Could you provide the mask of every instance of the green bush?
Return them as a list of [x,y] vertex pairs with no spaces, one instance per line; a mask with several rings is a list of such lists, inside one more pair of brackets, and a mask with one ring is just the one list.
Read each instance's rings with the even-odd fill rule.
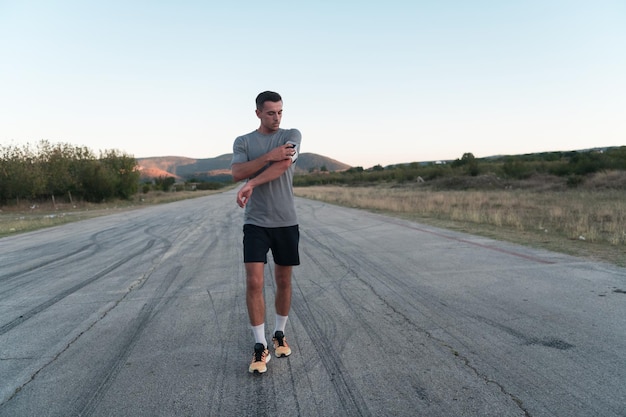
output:
[[134,157],[117,151],[106,151],[97,159],[89,149],[65,144],[53,144],[41,140],[34,151],[29,144],[22,147],[0,147],[0,202],[6,202],[13,199],[46,199],[52,196],[69,195],[77,198],[96,202],[113,198],[129,198],[137,192],[139,184],[139,173],[136,169],[137,162]]
[[342,172],[313,172],[294,177],[294,186],[331,185],[355,185],[373,183],[403,183],[416,182],[419,177],[428,182],[438,178],[450,177],[477,176],[484,174],[490,174],[510,179],[526,179],[538,174],[550,174],[568,178],[568,183],[572,186],[579,184],[586,175],[605,170],[626,170],[626,146],[599,151],[573,152],[554,152],[476,159],[472,153],[464,153],[462,157],[449,163],[419,163],[399,164],[386,167],[376,165],[369,169],[354,167]]

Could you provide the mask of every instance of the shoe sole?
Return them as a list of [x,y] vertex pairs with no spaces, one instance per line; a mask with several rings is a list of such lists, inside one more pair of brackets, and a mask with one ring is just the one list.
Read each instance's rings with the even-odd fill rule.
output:
[[251,370],[249,367],[249,373],[256,374],[262,374],[266,372],[267,372],[267,362],[268,364],[271,358],[271,354],[268,353],[267,357],[265,362],[266,366],[265,370],[256,370],[258,369]]
[[285,353],[281,354],[278,352],[278,348],[281,348],[285,346],[278,345],[277,347],[277,343],[278,343],[276,339],[273,339],[273,341],[275,345],[274,351],[276,357],[285,357],[289,356],[292,352],[293,351],[289,350],[289,353]]

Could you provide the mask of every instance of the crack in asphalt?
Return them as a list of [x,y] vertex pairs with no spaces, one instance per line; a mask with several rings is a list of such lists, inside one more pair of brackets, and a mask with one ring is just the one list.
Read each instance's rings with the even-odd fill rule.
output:
[[[141,287],[145,281],[149,278],[156,268],[158,264],[155,264],[144,274],[130,285],[124,295],[117,300],[84,330],[82,331],[67,343],[67,345],[53,356],[52,355],[51,360],[45,363],[31,375],[26,382],[16,388],[13,393],[4,400],[0,401],[0,406],[2,406],[10,401],[29,384],[46,368],[52,364],[76,342],[85,334],[101,321],[113,310],[132,292],[136,289]],[[106,272],[110,272],[112,271],[109,267]]]
[[[405,314],[397,309],[383,297],[376,292],[374,287],[368,282],[359,276],[357,272],[352,267],[351,263],[346,261],[350,256],[340,256],[327,247],[314,236],[308,235],[304,237],[312,240],[320,247],[324,247],[332,257],[342,263],[346,269],[346,275],[350,274],[367,286],[389,309],[402,318],[417,331],[425,335],[430,339],[436,342],[447,349],[453,356],[460,359],[466,368],[479,378],[487,383],[496,386],[501,393],[512,400],[525,417],[533,417],[525,407],[523,401],[505,388],[504,385],[480,372],[476,366],[472,365],[469,359],[462,355],[445,341],[436,337],[429,331],[417,325]],[[538,339],[527,340],[529,341],[551,347],[567,349],[573,346],[561,341],[556,345],[553,344],[554,340],[546,341],[542,341]]]

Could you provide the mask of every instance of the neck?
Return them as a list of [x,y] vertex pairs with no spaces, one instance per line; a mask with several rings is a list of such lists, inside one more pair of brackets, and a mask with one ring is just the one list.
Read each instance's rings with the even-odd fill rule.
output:
[[279,130],[278,129],[274,130],[267,129],[262,126],[257,129],[257,130],[259,133],[267,135],[275,133]]

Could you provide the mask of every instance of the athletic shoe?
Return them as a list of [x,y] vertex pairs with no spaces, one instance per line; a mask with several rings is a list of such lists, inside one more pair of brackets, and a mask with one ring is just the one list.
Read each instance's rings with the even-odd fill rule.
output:
[[288,356],[291,354],[291,350],[282,331],[276,331],[273,339],[276,357]]
[[254,347],[254,353],[252,361],[249,367],[249,372],[252,373],[256,372],[261,373],[265,373],[267,370],[267,364],[270,360],[271,356],[268,349],[261,343],[256,343]]

